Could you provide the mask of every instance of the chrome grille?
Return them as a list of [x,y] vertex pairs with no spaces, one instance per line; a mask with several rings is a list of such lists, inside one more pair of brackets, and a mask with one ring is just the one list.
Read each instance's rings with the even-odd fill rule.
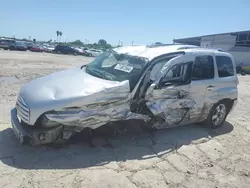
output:
[[18,116],[26,123],[30,122],[29,121],[29,108],[28,106],[22,98],[20,95],[17,100],[16,107]]

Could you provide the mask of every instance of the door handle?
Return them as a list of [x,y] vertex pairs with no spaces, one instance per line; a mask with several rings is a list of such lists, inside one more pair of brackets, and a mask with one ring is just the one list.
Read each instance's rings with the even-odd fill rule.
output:
[[211,90],[213,90],[215,86],[211,85],[209,85],[206,89],[210,91]]

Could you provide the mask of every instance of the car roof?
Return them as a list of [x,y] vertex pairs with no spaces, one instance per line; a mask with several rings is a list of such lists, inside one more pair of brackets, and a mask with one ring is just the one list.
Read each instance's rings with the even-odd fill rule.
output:
[[122,53],[130,55],[143,57],[149,59],[147,60],[151,60],[159,56],[170,53],[183,52],[197,52],[218,53],[222,53],[226,55],[230,55],[229,54],[220,49],[216,49],[204,48],[198,46],[190,45],[168,44],[170,45],[161,45],[141,46],[129,46],[119,47],[112,50],[116,51],[118,53]]

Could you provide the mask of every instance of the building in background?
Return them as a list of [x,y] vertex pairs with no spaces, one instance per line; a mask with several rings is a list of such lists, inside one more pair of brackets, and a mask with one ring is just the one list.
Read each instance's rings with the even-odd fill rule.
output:
[[246,64],[250,64],[250,30],[246,31],[243,31],[227,33],[208,35],[188,38],[178,39],[174,39],[173,41],[174,43],[185,44],[195,45],[203,47],[213,48],[217,48],[222,49],[229,52],[230,53],[234,56],[236,64],[240,64],[241,63]]

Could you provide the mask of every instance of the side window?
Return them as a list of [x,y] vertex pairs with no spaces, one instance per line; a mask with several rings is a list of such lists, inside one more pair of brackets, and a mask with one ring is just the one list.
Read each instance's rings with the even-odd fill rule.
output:
[[216,56],[216,62],[218,70],[218,73],[219,77],[229,77],[234,75],[234,72],[233,63],[230,57],[224,56]]
[[150,80],[154,81],[155,79],[156,81],[156,78],[162,68],[166,63],[168,60],[164,60],[166,61],[162,61],[156,64],[152,69],[150,73]]
[[214,64],[213,57],[211,56],[197,56],[194,63],[192,74],[192,80],[202,80],[213,79],[214,77]]
[[161,88],[162,86],[177,85],[182,85],[189,84],[191,81],[191,75],[193,62],[186,62],[188,63],[184,63],[178,64],[172,67],[162,79],[161,79],[160,84]]

